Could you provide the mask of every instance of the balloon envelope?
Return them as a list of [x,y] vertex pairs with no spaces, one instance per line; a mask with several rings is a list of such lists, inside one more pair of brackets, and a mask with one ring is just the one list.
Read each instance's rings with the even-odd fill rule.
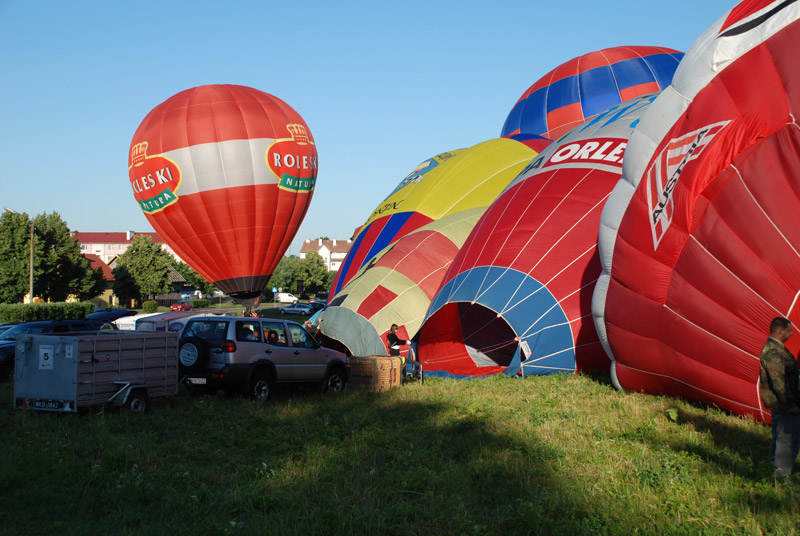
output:
[[629,46],[602,49],[575,58],[557,67],[534,83],[519,99],[507,117],[502,130],[501,136],[538,135],[554,140],[585,121],[615,105],[638,96],[660,91],[669,84],[683,53],[668,48],[645,46]]
[[795,58],[800,33],[800,4],[759,0],[740,3],[695,41],[675,74],[673,85],[661,93],[635,130],[628,147],[622,177],[603,210],[599,246],[604,273],[594,290],[593,311],[599,334],[613,360],[612,378],[618,387],[697,400],[761,419],[769,419],[761,403],[758,384],[760,351],[767,338],[770,322],[776,316],[800,317],[796,304],[800,283],[800,134],[795,119],[800,111],[800,69]]
[[143,120],[134,134],[129,155],[129,178],[134,196],[153,227],[178,256],[204,277],[245,306],[256,306],[272,272],[294,237],[310,203],[317,175],[317,153],[313,138],[304,120],[292,107],[276,97],[249,87],[233,85],[208,85],[182,91],[154,108]]
[[608,371],[609,361],[596,335],[591,316],[591,297],[594,284],[601,271],[595,244],[604,201],[621,176],[627,141],[635,125],[655,96],[635,98],[610,109],[548,146],[498,197],[481,218],[452,263],[430,307],[417,337],[417,355],[427,373],[460,377],[481,376],[500,373],[544,374],[557,372]]

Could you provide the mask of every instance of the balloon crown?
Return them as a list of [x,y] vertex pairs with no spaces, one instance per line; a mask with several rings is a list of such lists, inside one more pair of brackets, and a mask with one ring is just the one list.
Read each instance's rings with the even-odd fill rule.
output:
[[309,143],[309,136],[307,130],[305,126],[300,124],[287,124],[286,127],[290,133],[295,142],[303,144],[305,143]]
[[143,163],[146,157],[148,142],[144,141],[136,144],[132,146],[131,151],[131,160],[133,165],[135,166]]

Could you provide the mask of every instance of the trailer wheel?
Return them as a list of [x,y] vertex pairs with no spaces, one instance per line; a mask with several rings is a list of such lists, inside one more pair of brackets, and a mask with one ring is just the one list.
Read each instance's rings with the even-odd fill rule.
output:
[[147,410],[149,406],[149,398],[145,390],[138,389],[131,392],[128,397],[125,407],[134,414],[139,415],[144,414]]
[[179,369],[184,373],[196,370],[200,370],[204,369],[208,361],[209,351],[208,343],[200,337],[188,337],[181,346],[179,352]]

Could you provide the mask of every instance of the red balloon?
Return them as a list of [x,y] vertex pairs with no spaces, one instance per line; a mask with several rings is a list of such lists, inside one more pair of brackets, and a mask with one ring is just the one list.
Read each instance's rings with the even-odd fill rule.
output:
[[144,119],[134,134],[129,154],[129,177],[134,196],[153,227],[178,256],[204,277],[245,306],[255,306],[275,267],[286,251],[307,211],[314,190],[318,167],[316,146],[306,123],[296,111],[281,99],[249,87],[234,85],[206,85],[182,91],[154,108]]

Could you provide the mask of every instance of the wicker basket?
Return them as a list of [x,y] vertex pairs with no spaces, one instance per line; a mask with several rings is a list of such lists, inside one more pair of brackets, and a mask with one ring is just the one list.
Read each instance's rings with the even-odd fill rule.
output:
[[401,385],[401,360],[399,357],[377,356],[368,356],[366,357],[353,357],[349,358],[351,369],[349,384],[354,387],[363,387],[378,391],[385,391]]

